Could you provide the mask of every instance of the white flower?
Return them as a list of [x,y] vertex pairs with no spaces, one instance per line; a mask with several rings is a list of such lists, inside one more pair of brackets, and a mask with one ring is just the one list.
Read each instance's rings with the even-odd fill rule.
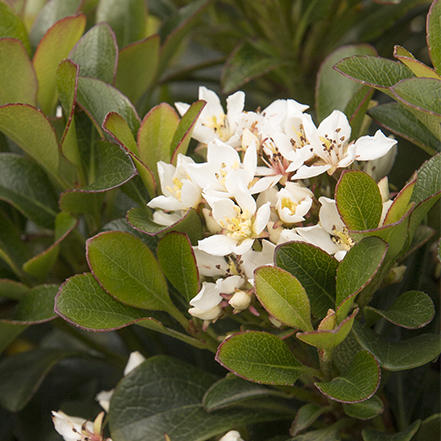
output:
[[[199,89],[199,99],[207,101],[195,125],[192,137],[202,143],[207,144],[214,138],[219,139],[232,145],[236,146],[240,146],[240,138],[235,133],[237,126],[236,121],[244,109],[245,95],[243,92],[239,91],[227,98],[227,113],[225,114],[218,96],[213,91],[201,86]],[[187,104],[178,102],[174,104],[180,114],[183,116],[190,106]]]
[[235,430],[231,430],[222,437],[219,441],[244,441],[241,437],[241,436],[239,432]]
[[302,165],[292,179],[301,179],[310,178],[326,172],[331,175],[339,168],[345,168],[352,164],[354,160],[361,161],[375,160],[387,154],[392,147],[396,144],[396,141],[386,137],[379,129],[373,137],[369,136],[363,136],[356,141],[349,143],[351,132],[351,128],[346,117],[342,112],[335,110],[331,115],[324,119],[317,129],[311,133],[306,134],[312,146],[314,153],[319,159],[311,166]]
[[274,259],[275,245],[267,240],[262,240],[262,251],[255,251],[251,249],[241,256],[240,265],[241,268],[244,272],[249,282],[253,285],[254,271],[257,267],[270,265],[274,265]]
[[234,309],[234,312],[239,312],[246,309],[250,306],[251,302],[251,294],[245,291],[237,291],[237,292],[233,294],[233,295],[228,302]]
[[[103,437],[101,433],[102,422],[104,414],[102,411],[97,417],[93,423],[83,418],[69,416],[61,411],[56,412],[52,410],[52,418],[56,431],[62,436],[65,441],[103,441]],[[112,441],[108,437],[106,441]]]
[[277,201],[275,206],[281,220],[285,223],[297,223],[305,220],[304,216],[308,213],[312,205],[313,199],[313,193],[307,188],[302,186],[298,183],[287,182],[285,188],[283,188],[276,194]]
[[201,250],[197,247],[193,247],[193,251],[195,255],[199,274],[206,277],[220,277],[226,274],[228,269],[228,265],[224,257],[218,256],[214,256]]

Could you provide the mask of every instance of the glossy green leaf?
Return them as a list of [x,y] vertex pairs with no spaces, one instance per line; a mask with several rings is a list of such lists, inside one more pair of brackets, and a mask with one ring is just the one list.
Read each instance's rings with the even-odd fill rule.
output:
[[277,247],[275,253],[275,262],[277,266],[287,271],[297,278],[306,291],[310,302],[312,314],[319,318],[324,318],[328,310],[335,307],[335,280],[338,261],[321,249],[310,244],[299,242],[291,242]]
[[431,155],[441,151],[441,143],[427,128],[419,119],[402,104],[394,102],[378,106],[370,109],[368,113],[373,119],[384,127],[396,134],[405,138],[414,143]]
[[125,304],[145,309],[166,311],[173,315],[181,315],[170,299],[165,278],[152,252],[141,240],[128,233],[120,232],[104,232],[92,238],[87,241],[87,256],[90,268],[102,287],[113,296]]
[[58,21],[77,12],[84,0],[49,0],[40,11],[32,26],[29,36],[32,48],[34,51],[43,37],[49,29],[51,27]]
[[57,259],[59,254],[59,248],[60,244],[78,224],[78,220],[67,213],[62,212],[57,215],[55,222],[55,232],[54,243],[47,249],[27,261],[23,266],[23,270],[27,273],[39,279],[44,280],[51,270]]
[[166,103],[162,103],[150,110],[144,118],[138,133],[138,149],[141,161],[150,169],[154,176],[155,182],[160,183],[157,168],[157,162],[162,161],[167,163],[171,162],[172,153],[171,145],[174,135],[179,123],[179,117],[175,110]]
[[[334,64],[343,59],[355,55],[377,55],[375,49],[371,46],[364,44],[350,45],[339,48],[326,57],[321,66],[317,76],[316,87],[316,111],[319,122],[332,113],[333,110],[339,110],[344,112],[354,95],[361,89],[359,84],[345,77],[333,69]],[[368,87],[365,87],[364,95],[369,91]],[[349,118],[353,115],[345,114]]]
[[378,388],[380,382],[381,374],[380,366],[374,356],[370,353],[366,351],[360,351],[355,356],[348,370],[342,375],[326,383],[315,382],[316,386],[324,395],[333,400],[345,403],[354,403],[366,400],[373,396]]
[[0,199],[6,201],[11,204],[21,212],[28,218],[40,226],[48,228],[53,228],[56,215],[58,211],[58,199],[57,194],[54,189],[45,172],[33,161],[26,157],[10,153],[2,153],[0,156]]
[[7,279],[0,279],[0,297],[4,297],[15,300],[21,300],[29,289],[28,287],[21,283],[13,280]]
[[434,1],[429,11],[427,19],[427,40],[430,58],[435,69],[438,74],[441,74],[441,6],[439,1]]
[[335,69],[344,75],[358,82],[380,90],[387,94],[391,95],[388,89],[401,80],[407,78],[412,78],[413,72],[400,62],[394,61],[379,57],[369,56],[354,56],[343,59],[335,65]]
[[351,418],[362,420],[368,420],[374,418],[379,415],[383,413],[384,409],[384,405],[380,398],[376,394],[374,396],[365,401],[357,403],[347,404],[343,406],[344,413]]
[[394,47],[394,57],[400,61],[404,64],[410,69],[411,69],[415,76],[418,77],[430,78],[441,79],[434,70],[427,66],[423,63],[415,59],[415,57],[408,51],[402,47],[398,45]]
[[147,16],[146,3],[142,0],[128,0],[122,2],[118,0],[101,0],[98,4],[96,15],[96,23],[105,22],[109,24],[115,33],[118,44],[120,48],[145,37]]
[[193,1],[172,13],[162,23],[159,32],[162,44],[160,54],[158,70],[161,74],[165,69],[173,56],[192,27],[196,25],[200,16],[204,11],[206,7],[210,4],[212,0],[193,0]]
[[278,385],[293,385],[300,375],[307,373],[310,369],[300,363],[294,356],[283,341],[274,335],[265,332],[251,331],[235,334],[227,338],[219,347],[216,356],[216,360],[223,366],[237,375],[248,380],[259,383]]
[[187,234],[192,244],[193,245],[197,245],[198,240],[202,238],[202,224],[200,218],[195,209],[190,209],[181,220],[172,225],[167,227],[153,223],[152,218],[151,211],[143,207],[130,209],[127,215],[127,220],[132,227],[141,232],[151,235],[164,234],[171,231],[176,231]]
[[352,170],[354,171],[344,171],[339,180],[335,192],[335,198],[338,211],[343,221],[350,230],[367,230],[379,227],[382,210],[382,198],[378,187],[375,181],[367,174],[361,171]]
[[295,437],[301,432],[309,427],[323,414],[330,410],[330,406],[320,406],[313,404],[306,404],[301,407],[298,411],[290,429],[290,435]]
[[133,43],[120,50],[118,58],[118,64],[115,83],[116,87],[135,104],[152,84],[157,72],[157,68],[159,59],[159,47],[160,41],[159,36],[156,34],[145,39]]
[[77,352],[52,349],[40,349],[17,354],[6,358],[0,361],[0,404],[5,408],[11,412],[17,412],[24,408],[34,395],[41,383],[52,368],[60,361],[66,358],[70,358],[74,356],[79,356]]
[[157,255],[158,261],[163,272],[170,282],[188,302],[197,295],[199,290],[198,275],[198,271],[195,258],[191,244],[188,238],[185,234],[176,232],[170,232],[163,237],[159,242],[157,250]]
[[18,145],[48,171],[58,177],[59,155],[59,150],[55,132],[51,124],[42,112],[26,104],[11,104],[0,107],[0,130]]
[[8,38],[20,40],[25,48],[28,55],[30,54],[30,46],[29,39],[27,34],[26,29],[23,23],[10,6],[4,2],[2,0],[0,3],[0,38]]
[[361,242],[352,247],[340,263],[337,270],[336,287],[337,322],[341,322],[346,316],[355,299],[355,297],[361,290],[367,286],[377,272],[384,259],[387,249],[387,245],[384,241],[377,237],[364,238]]
[[171,357],[162,355],[149,358],[129,375],[123,378],[116,388],[110,404],[109,423],[112,439],[120,441],[164,441],[165,432],[174,441],[204,441],[216,435],[227,431],[237,426],[280,418],[280,414],[250,409],[237,408],[232,412],[221,410],[208,413],[203,407],[202,400],[206,390],[218,379],[212,375]]
[[352,328],[355,317],[359,311],[357,308],[351,315],[345,319],[334,329],[321,329],[309,332],[297,333],[296,337],[300,340],[308,344],[316,347],[320,349],[331,349],[336,347],[342,343],[350,332]]
[[117,45],[113,31],[107,23],[99,23],[91,28],[87,33],[82,36],[70,52],[69,57],[72,61],[80,67],[80,75],[86,77],[90,77],[102,80],[107,83],[113,83],[116,74],[117,58],[118,50]]
[[312,331],[313,329],[311,322],[309,300],[305,290],[296,278],[286,271],[276,267],[266,266],[258,268],[255,272],[255,293],[260,302],[268,312],[272,316],[282,323],[293,328],[300,329],[304,331]]
[[225,94],[229,94],[238,89],[251,80],[259,77],[285,64],[281,59],[270,56],[262,52],[249,42],[245,41],[238,46],[229,56],[223,68],[222,77],[222,89]]
[[[34,69],[24,46],[21,41],[10,38],[2,38],[0,41],[0,105],[11,103],[26,103],[32,105],[36,105],[38,83]],[[0,3],[0,11],[3,6],[5,3]]]
[[384,432],[380,432],[370,427],[363,429],[362,433],[363,441],[410,441],[419,429],[421,422],[419,419],[405,429],[399,432],[392,435]]
[[34,67],[38,81],[38,101],[43,112],[48,115],[52,112],[57,102],[56,73],[59,63],[68,56],[69,53],[83,33],[86,25],[86,17],[82,14],[64,18],[55,23],[44,36],[38,45],[33,60]]
[[370,329],[356,322],[354,322],[353,331],[358,341],[363,348],[374,354],[382,367],[387,370],[396,371],[411,369],[425,364],[435,359],[441,353],[441,344],[439,335],[431,334],[422,334],[412,338],[400,341],[387,341]]
[[402,104],[406,105],[409,110],[434,134],[437,139],[441,141],[441,79],[419,78],[411,78],[399,82],[391,88],[394,98]]
[[105,120],[106,115],[110,112],[115,112],[121,115],[128,124],[133,135],[136,136],[140,124],[138,116],[135,109],[128,99],[119,91],[110,85],[100,80],[93,78],[80,77],[78,81],[77,100],[79,105],[90,115],[94,122],[98,131],[102,134],[102,125]]
[[234,375],[230,374],[213,384],[206,392],[202,401],[205,409],[209,412],[227,407],[234,406],[243,405],[244,402],[257,398],[267,400],[273,397],[288,397],[288,395],[283,392],[244,380]]
[[396,301],[391,305],[387,311],[377,309],[369,306],[364,309],[365,316],[368,323],[374,323],[378,318],[382,317],[394,324],[401,327],[412,329],[423,327],[433,319],[435,312],[433,302],[429,296],[423,292],[419,291],[409,291],[400,295]]

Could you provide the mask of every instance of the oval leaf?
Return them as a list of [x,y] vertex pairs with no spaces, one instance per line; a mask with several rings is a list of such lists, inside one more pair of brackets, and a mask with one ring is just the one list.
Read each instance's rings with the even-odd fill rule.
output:
[[378,396],[374,395],[374,396],[363,402],[344,405],[343,409],[346,415],[352,418],[363,420],[368,420],[373,418],[383,413],[384,409],[383,403]]

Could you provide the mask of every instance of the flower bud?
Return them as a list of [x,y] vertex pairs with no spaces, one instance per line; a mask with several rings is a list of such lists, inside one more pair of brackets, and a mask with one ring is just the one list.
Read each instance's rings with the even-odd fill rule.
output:
[[251,302],[251,297],[247,292],[243,291],[237,291],[231,298],[228,303],[237,311],[241,311],[247,309],[249,306]]

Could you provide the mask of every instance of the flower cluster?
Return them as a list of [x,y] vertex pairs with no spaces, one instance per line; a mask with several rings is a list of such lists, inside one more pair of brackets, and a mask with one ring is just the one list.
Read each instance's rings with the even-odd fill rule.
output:
[[[207,102],[195,125],[193,137],[206,148],[206,162],[197,163],[187,156],[179,155],[176,167],[162,162],[157,164],[163,194],[149,201],[148,206],[154,209],[153,220],[160,225],[169,226],[180,220],[188,209],[195,208],[205,220],[206,235],[194,249],[200,274],[203,279],[202,288],[197,296],[190,301],[190,314],[209,323],[219,317],[226,306],[231,305],[235,313],[247,309],[257,314],[252,306],[253,274],[255,267],[273,264],[274,246],[290,241],[302,241],[312,243],[341,260],[353,243],[338,213],[332,194],[336,179],[344,168],[359,167],[358,161],[368,161],[366,168],[377,181],[384,176],[373,175],[373,170],[382,170],[386,174],[394,159],[396,141],[377,131],[374,136],[365,136],[351,141],[351,128],[345,114],[336,110],[316,127],[311,116],[305,112],[308,107],[293,100],[277,100],[262,111],[244,112],[245,94],[240,91],[228,97],[226,114],[218,97],[213,91],[200,87],[199,98]],[[390,205],[386,180],[378,183],[383,196],[385,212]],[[183,103],[175,103],[182,116],[190,106]]]

